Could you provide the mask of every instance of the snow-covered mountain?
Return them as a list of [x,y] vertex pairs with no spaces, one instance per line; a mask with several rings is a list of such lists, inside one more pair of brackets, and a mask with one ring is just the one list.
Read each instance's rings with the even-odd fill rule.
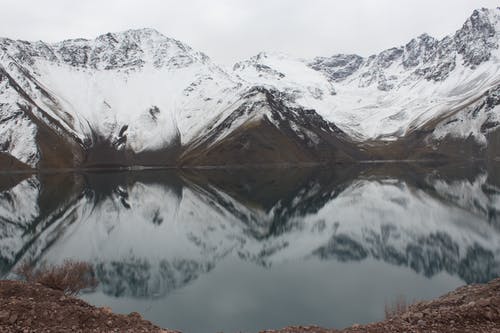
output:
[[[70,142],[72,154],[60,158],[80,157],[74,164],[124,164],[136,162],[132,156],[146,156],[144,163],[166,163],[165,154],[179,146],[182,141],[190,141],[205,125],[198,120],[218,116],[224,107],[217,96],[224,98],[224,103],[229,103],[232,96],[225,97],[229,89],[233,95],[239,85],[232,77],[210,61],[208,57],[175,40],[165,37],[154,30],[144,29],[100,36],[94,40],[69,40],[54,44],[39,42],[31,43],[6,39],[0,40],[2,81],[2,128],[6,133],[2,137],[2,150],[31,166],[43,161],[42,156],[53,147],[44,148],[42,142],[48,139],[41,132],[42,126],[60,141]],[[149,161],[146,155],[151,152],[161,152]]]
[[[480,150],[488,145],[489,141],[498,142],[497,135],[493,135],[499,125],[500,59],[500,8],[476,10],[457,32],[440,40],[424,34],[399,47],[392,48],[366,58],[356,55],[337,55],[312,59],[297,59],[281,54],[261,53],[247,61],[236,64],[233,70],[246,81],[272,87],[288,94],[298,105],[315,110],[324,119],[335,124],[355,141],[368,143],[365,148],[377,143],[386,146],[388,141],[418,141],[432,152],[444,138],[463,140],[472,138]],[[423,133],[424,137],[416,135]]]
[[424,34],[399,47],[392,48],[366,58],[356,55],[338,55],[308,59],[298,59],[280,54],[261,53],[226,70],[214,63],[204,54],[150,29],[132,30],[102,35],[93,40],[77,39],[57,43],[31,42],[0,39],[0,166],[5,167],[72,167],[101,165],[230,164],[337,161],[345,161],[378,158],[400,158],[457,155],[458,143],[467,141],[475,157],[497,157],[499,136],[500,34],[500,8],[476,10],[458,31],[440,40]]

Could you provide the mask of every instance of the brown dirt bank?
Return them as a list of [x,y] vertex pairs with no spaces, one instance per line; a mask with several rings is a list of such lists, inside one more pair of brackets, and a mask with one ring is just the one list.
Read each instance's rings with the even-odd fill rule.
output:
[[175,333],[175,331],[164,330],[143,319],[138,313],[132,313],[128,315],[113,314],[109,308],[100,308],[92,306],[78,298],[66,296],[60,291],[51,289],[38,284],[32,284],[16,281],[5,281],[0,281],[0,332],[4,333],[17,332],[125,332],[152,332]]
[[[64,296],[62,292],[50,289],[37,284],[28,284],[16,281],[0,281],[0,332],[161,332],[170,333],[175,331],[163,330],[145,320],[137,313],[126,315],[113,314],[110,309],[94,307],[77,298]],[[471,285],[459,288],[435,300],[417,303],[409,307],[408,311],[382,322],[365,325],[354,325],[341,331],[311,326],[291,327],[278,330],[267,330],[262,332],[271,333],[292,333],[305,332],[328,333],[344,333],[421,332],[477,332],[500,333],[500,279],[496,279],[486,284]]]

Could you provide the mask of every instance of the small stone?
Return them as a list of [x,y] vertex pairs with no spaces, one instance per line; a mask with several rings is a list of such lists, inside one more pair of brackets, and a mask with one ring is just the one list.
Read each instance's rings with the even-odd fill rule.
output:
[[355,329],[359,328],[362,326],[359,324],[353,324],[351,327]]
[[475,306],[476,303],[473,301],[469,302],[467,305],[468,307],[472,307]]
[[5,319],[9,318],[10,314],[8,311],[4,310],[2,311],[0,311],[0,321],[5,320]]
[[487,311],[485,314],[486,318],[487,318],[491,321],[493,321],[495,317],[492,311]]
[[426,321],[422,320],[418,320],[417,324],[418,326],[422,326],[426,325]]
[[8,320],[9,324],[14,324],[17,320],[18,319],[18,315],[14,313],[14,314],[11,315]]
[[490,298],[487,298],[483,299],[479,299],[481,300],[477,301],[477,305],[482,307],[490,305],[491,301],[491,299]]
[[113,324],[112,321],[113,320],[108,320],[106,324],[109,326],[111,326]]
[[424,315],[422,314],[424,313],[418,312],[413,315],[414,317],[419,319],[423,318]]
[[112,313],[112,309],[109,307],[102,307],[101,310],[105,313],[110,314]]

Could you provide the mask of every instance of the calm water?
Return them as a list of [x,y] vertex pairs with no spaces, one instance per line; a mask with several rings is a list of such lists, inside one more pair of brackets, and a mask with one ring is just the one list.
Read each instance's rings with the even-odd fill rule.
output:
[[159,325],[188,332],[249,332],[298,324],[314,324],[336,328],[383,319],[384,305],[402,296],[410,301],[435,297],[464,284],[487,281],[500,275],[500,165],[440,165],[376,164],[372,165],[340,165],[332,169],[295,169],[113,172],[24,175],[0,175],[0,276],[12,277],[10,272],[17,263],[29,259],[37,262],[56,263],[70,257],[94,264],[100,284],[96,291],[82,295],[88,302],[124,313],[136,311]]

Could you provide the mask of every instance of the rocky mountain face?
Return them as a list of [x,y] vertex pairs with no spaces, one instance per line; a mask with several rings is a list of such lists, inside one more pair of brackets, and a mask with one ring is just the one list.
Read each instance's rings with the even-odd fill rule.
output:
[[0,38],[0,167],[5,168],[35,168],[150,165],[205,165],[339,162],[376,159],[439,158],[464,158],[463,152],[469,152],[471,158],[497,158],[499,141],[500,33],[500,8],[475,10],[458,31],[440,40],[424,34],[401,46],[389,49],[368,57],[344,54],[310,59],[296,59],[287,55],[263,53],[234,65],[233,70],[226,70],[214,63],[204,54],[148,28],[102,35],[93,40],[77,39],[53,43],[17,41]]

